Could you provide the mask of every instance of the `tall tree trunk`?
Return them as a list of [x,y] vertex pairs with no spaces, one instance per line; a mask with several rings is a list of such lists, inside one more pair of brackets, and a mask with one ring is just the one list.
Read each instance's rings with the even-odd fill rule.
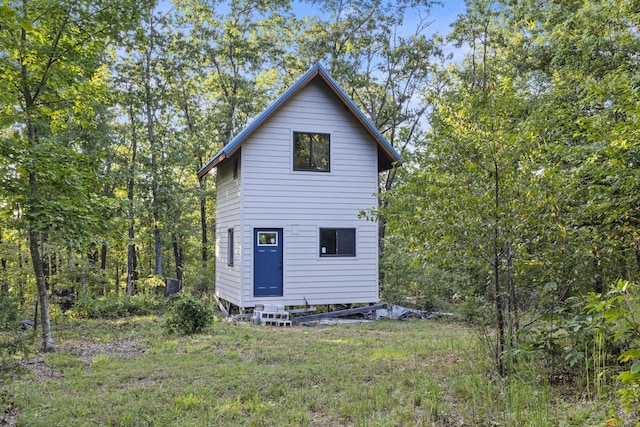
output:
[[106,244],[102,244],[101,248],[101,252],[100,259],[101,257],[100,268],[102,270],[106,270],[107,252],[107,246]]
[[499,228],[500,218],[499,212],[500,204],[500,193],[499,170],[498,163],[494,159],[494,213],[493,236],[493,268],[494,292],[496,316],[496,331],[497,335],[496,344],[496,362],[499,375],[503,376],[505,373],[505,369],[503,357],[506,346],[505,339],[504,305],[500,282],[500,258],[501,258],[499,241],[500,237],[500,226]]
[[208,259],[208,233],[207,224],[206,201],[206,177],[203,177],[199,182],[201,192],[200,197],[200,211],[201,233],[201,254],[202,264],[206,267]]
[[159,212],[160,208],[158,194],[158,174],[157,149],[155,135],[153,109],[153,101],[151,87],[151,69],[152,53],[154,46],[154,29],[151,14],[149,18],[150,33],[148,38],[149,44],[146,51],[145,76],[145,101],[147,125],[147,134],[151,150],[152,186],[152,206],[154,225],[155,259],[155,273],[158,277],[163,275],[162,256],[162,248]]
[[0,281],[1,284],[1,288],[2,292],[8,292],[9,288],[7,278],[7,262],[6,258],[2,257],[0,260],[2,268],[2,277]]
[[[46,352],[53,350],[53,343],[51,331],[49,307],[49,302],[45,279],[42,255],[39,248],[40,235],[33,228],[34,217],[37,217],[37,212],[30,211],[28,216],[29,228],[29,247],[37,288],[40,307],[42,334],[42,350]],[[23,62],[21,66],[22,70],[23,82],[22,92],[24,97],[27,114],[27,137],[31,148],[34,149],[38,147],[38,133],[33,112],[35,100],[31,93],[28,83],[28,73],[26,67],[26,63]],[[29,196],[34,198],[38,196],[38,184],[35,171],[29,170]],[[22,29],[22,40],[26,41],[26,32]]]
[[[0,260],[1,267],[0,286],[0,290],[5,293],[9,291],[9,288],[7,278],[7,261],[5,257],[1,257]],[[0,244],[2,244],[3,236],[1,229],[0,232]]]
[[509,309],[511,321],[510,324],[510,338],[513,346],[515,344],[514,340],[519,329],[519,317],[518,304],[513,275],[513,246],[509,243],[507,250],[507,265],[509,301]]
[[177,236],[173,235],[173,243],[172,241],[175,262],[176,274],[176,278],[182,285],[182,280],[183,272],[182,274],[183,266],[183,251],[179,245]]
[[[44,273],[42,257],[38,244],[40,239],[39,234],[30,229],[29,234],[29,248],[36,281],[38,293],[38,300],[40,308],[40,313],[42,333],[42,351],[46,352],[53,351],[53,344],[51,330],[49,311],[49,302]],[[32,180],[35,181],[35,175]]]
[[81,262],[83,262],[83,264],[81,268],[81,287],[83,295],[84,296],[88,295],[87,294],[86,272],[86,268],[84,263],[81,259]]
[[21,239],[18,243],[18,266],[20,274],[20,279],[18,280],[19,288],[18,286],[19,300],[19,304],[22,309],[24,302],[24,277],[25,277],[24,273],[22,249],[22,243]]
[[119,296],[120,292],[120,266],[119,262],[116,262],[115,275],[115,292],[116,296]]
[[135,236],[134,199],[135,171],[137,148],[137,139],[135,125],[135,117],[132,103],[129,107],[129,114],[132,128],[131,132],[132,144],[132,149],[131,162],[129,170],[128,195],[128,216],[129,224],[128,233],[127,264],[126,295],[133,295],[136,289],[137,271],[137,266],[134,240]]

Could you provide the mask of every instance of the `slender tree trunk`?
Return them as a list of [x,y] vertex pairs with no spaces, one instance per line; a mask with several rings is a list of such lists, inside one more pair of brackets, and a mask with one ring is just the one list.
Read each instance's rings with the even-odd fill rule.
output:
[[[0,289],[3,292],[8,292],[8,282],[6,277],[7,273],[7,262],[5,257],[1,257],[0,260],[1,266]],[[3,238],[3,234],[1,230],[0,231],[0,244],[2,244]]]
[[137,291],[138,269],[137,256],[137,252],[136,248],[134,244],[130,244],[128,247],[128,271],[126,287],[126,291],[128,295],[135,295]]
[[158,194],[158,174],[157,147],[155,135],[153,109],[153,100],[151,88],[151,69],[152,53],[154,46],[154,29],[151,16],[149,16],[150,33],[148,38],[149,44],[146,51],[145,76],[145,101],[147,125],[147,133],[151,151],[152,205],[154,224],[155,260],[155,273],[158,277],[163,275],[161,233],[159,225],[160,221],[159,209],[160,210]]
[[20,278],[17,280],[18,284],[19,303],[21,309],[24,306],[25,302],[25,276],[23,260],[23,249],[22,242],[20,239],[18,242],[18,266],[20,274]]
[[494,245],[493,271],[496,317],[496,331],[497,335],[496,348],[496,357],[497,369],[500,376],[504,375],[505,371],[503,360],[503,356],[505,348],[505,338],[504,315],[500,281],[499,255],[497,251],[497,246]]
[[101,257],[100,268],[102,270],[106,270],[107,254],[107,245],[105,244],[104,243],[101,247],[101,252],[100,259]]
[[119,262],[116,262],[115,277],[115,292],[116,296],[119,296],[120,292],[120,275]]
[[[1,291],[6,293],[10,290],[9,289],[7,278],[7,261],[5,257],[1,257],[0,260],[1,267],[0,288]],[[0,244],[2,244],[3,238],[3,234],[1,230],[0,231]]]
[[183,272],[182,274],[183,266],[183,252],[179,245],[177,236],[173,235],[173,243],[172,241],[175,262],[176,274],[176,278],[182,285],[182,280]]
[[499,170],[497,162],[494,162],[494,218],[493,241],[493,268],[494,292],[496,315],[496,330],[497,334],[496,347],[496,360],[498,373],[502,376],[505,374],[505,369],[503,357],[505,349],[505,332],[504,311],[503,298],[500,283],[500,258],[501,258],[499,241],[500,235],[500,231],[499,227],[500,221],[499,209],[500,205],[500,197]]
[[30,229],[29,234],[29,248],[36,281],[38,293],[38,300],[40,308],[40,312],[42,333],[42,351],[48,352],[53,350],[53,344],[51,330],[49,311],[49,302],[45,280],[42,257],[39,248],[39,234]]
[[86,271],[84,263],[81,268],[81,289],[82,287],[83,296],[86,296],[87,294],[86,274]]
[[511,318],[510,327],[510,337],[513,346],[515,344],[514,340],[519,329],[519,315],[517,297],[515,288],[515,284],[513,276],[513,248],[510,243],[507,250],[508,285],[509,299],[509,310]]
[[206,201],[206,179],[204,176],[199,182],[201,192],[200,199],[200,211],[201,233],[201,257],[203,266],[206,266],[208,259],[208,233],[207,224]]
[[128,235],[127,258],[127,266],[126,291],[126,295],[133,295],[136,289],[137,267],[134,239],[135,238],[134,197],[135,171],[137,148],[137,138],[135,126],[135,117],[133,109],[133,105],[129,105],[129,112],[132,129],[131,131],[132,145],[132,149],[131,162],[129,170],[128,195],[128,218],[129,222]]
[[[29,225],[29,249],[36,282],[40,307],[42,334],[41,338],[42,346],[42,351],[48,352],[53,350],[53,343],[51,331],[49,307],[49,301],[46,284],[42,255],[39,248],[40,236],[33,228],[32,222],[37,213],[32,211],[28,217]],[[27,123],[27,135],[31,148],[36,148],[38,144],[38,133],[36,129],[35,123],[31,114],[34,106],[34,102],[29,89],[26,83],[23,89],[28,116]],[[29,195],[32,197],[37,197],[37,193],[38,185],[35,172],[29,170]],[[26,76],[26,69],[23,63],[23,76]],[[23,30],[23,40],[25,36]]]
[[5,293],[9,291],[9,288],[7,278],[7,262],[6,258],[2,257],[0,260],[2,268],[2,279],[0,280],[2,292],[6,292]]

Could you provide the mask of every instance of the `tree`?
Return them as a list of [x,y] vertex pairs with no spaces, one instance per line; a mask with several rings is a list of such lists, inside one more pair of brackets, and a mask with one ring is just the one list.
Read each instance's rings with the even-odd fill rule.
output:
[[[387,3],[379,0],[361,1],[337,1],[318,2],[327,18],[311,18],[309,27],[301,34],[300,57],[312,62],[327,62],[330,74],[346,88],[351,97],[376,127],[406,160],[410,161],[412,147],[422,138],[427,114],[431,107],[427,94],[434,81],[438,67],[444,57],[440,47],[440,37],[427,37],[426,32],[430,24],[429,13],[435,2],[429,1],[410,1]],[[378,207],[371,209],[378,214],[380,254],[384,252],[386,217],[381,214],[389,202],[389,198],[380,197]],[[397,174],[397,168],[383,173],[378,190],[381,195],[393,187]],[[410,28],[405,21],[408,15],[414,18]]]
[[0,29],[0,60],[4,75],[2,94],[2,150],[7,156],[0,166],[4,175],[3,186],[11,201],[9,208],[23,211],[28,235],[30,254],[38,291],[42,330],[42,349],[49,352],[53,347],[50,325],[48,298],[40,243],[51,234],[58,232],[70,248],[92,240],[93,231],[101,225],[100,210],[105,201],[94,185],[94,157],[88,153],[86,144],[96,103],[100,102],[105,87],[101,56],[107,44],[117,38],[121,30],[136,16],[137,8],[132,2],[112,1],[65,1],[53,2],[32,0],[6,2],[2,9],[2,23]]
[[637,208],[639,204],[637,188],[638,148],[633,135],[638,126],[637,77],[639,66],[636,53],[640,50],[637,14],[631,3],[605,1],[577,3],[549,2],[543,8],[536,2],[524,2],[511,8],[511,25],[520,29],[522,36],[512,42],[512,60],[517,66],[514,71],[536,83],[537,108],[529,126],[546,148],[542,154],[547,176],[562,182],[565,189],[563,209],[567,226],[580,232],[576,237],[584,241],[583,250],[590,252],[592,266],[586,271],[591,277],[581,277],[585,287],[602,292],[606,282],[611,283],[622,277],[634,280],[640,276]]
[[[270,0],[261,2],[235,1],[222,8],[218,2],[179,2],[179,14],[189,29],[188,36],[182,39],[178,38],[174,63],[176,67],[173,96],[181,113],[179,125],[187,135],[185,147],[192,157],[192,164],[198,170],[202,169],[215,152],[230,141],[246,124],[248,119],[260,112],[273,97],[280,85],[277,75],[279,67],[286,64],[284,57],[291,54],[290,49],[299,26],[290,9],[290,1]],[[204,175],[199,179],[197,192],[200,206],[201,260],[204,274],[209,274],[209,237],[207,207],[211,205],[210,198],[215,195],[215,188]]]
[[500,40],[498,12],[488,2],[478,1],[468,5],[467,13],[459,18],[453,36],[458,38],[459,45],[469,46],[470,51],[463,62],[448,69],[434,98],[435,106],[430,118],[431,128],[425,139],[418,144],[418,154],[402,178],[401,185],[387,196],[394,201],[382,213],[391,219],[393,235],[408,237],[407,250],[428,265],[432,275],[439,280],[449,280],[449,298],[453,295],[491,301],[492,307],[483,305],[483,309],[493,315],[492,325],[495,331],[494,352],[498,374],[504,375],[507,371],[506,351],[518,328],[519,320],[516,287],[516,262],[522,255],[526,229],[519,225],[523,214],[531,209],[523,195],[530,191],[534,169],[529,163],[529,154],[533,147],[531,139],[521,128],[529,107],[526,98],[521,98],[521,82],[512,78],[507,67],[498,59],[504,47]]

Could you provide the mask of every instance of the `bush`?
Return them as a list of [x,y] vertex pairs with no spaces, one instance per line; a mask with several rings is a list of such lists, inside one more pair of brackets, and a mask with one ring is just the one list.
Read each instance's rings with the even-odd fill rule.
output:
[[181,334],[188,335],[199,332],[204,328],[213,322],[213,314],[210,308],[204,303],[188,295],[183,294],[175,297],[172,308],[167,319],[165,326],[170,333],[176,332]]
[[0,329],[5,330],[11,329],[15,329],[19,325],[20,321],[20,314],[18,305],[16,300],[9,294],[4,292],[0,292]]
[[[618,368],[619,374],[615,377],[619,382],[618,392],[620,399],[620,406],[629,419],[640,420],[640,294],[636,284],[621,280],[605,295],[595,294],[586,306],[588,313],[601,314],[612,336],[620,351],[616,354],[618,362],[622,365]],[[620,424],[624,423],[625,419],[617,419],[616,422]]]
[[[598,396],[609,392],[610,385],[616,387],[620,399],[618,404],[629,420],[637,417],[640,400],[640,295],[636,286],[626,281],[620,281],[605,294],[590,293],[584,296],[568,298],[565,306],[559,307],[549,316],[538,321],[536,327],[521,331],[520,338],[521,346],[517,351],[523,355],[543,357],[553,369],[557,363],[564,369],[570,369],[574,376],[583,378],[588,394],[592,388]],[[614,415],[610,422],[623,424],[625,420]],[[611,379],[617,379],[619,383],[614,383]]]

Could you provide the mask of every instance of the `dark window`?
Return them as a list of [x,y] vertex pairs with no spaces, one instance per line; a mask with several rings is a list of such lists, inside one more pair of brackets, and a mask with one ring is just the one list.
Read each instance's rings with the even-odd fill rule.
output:
[[233,266],[234,262],[234,229],[228,229],[227,261],[228,266]]
[[318,133],[306,133],[294,132],[294,157],[293,161],[294,170],[299,171],[313,171],[328,172],[330,169],[330,135]]
[[320,228],[320,256],[327,257],[335,256],[340,257],[352,257],[356,255],[356,249],[355,228]]
[[237,157],[233,162],[233,177],[234,179],[238,178],[239,168],[239,160]]

